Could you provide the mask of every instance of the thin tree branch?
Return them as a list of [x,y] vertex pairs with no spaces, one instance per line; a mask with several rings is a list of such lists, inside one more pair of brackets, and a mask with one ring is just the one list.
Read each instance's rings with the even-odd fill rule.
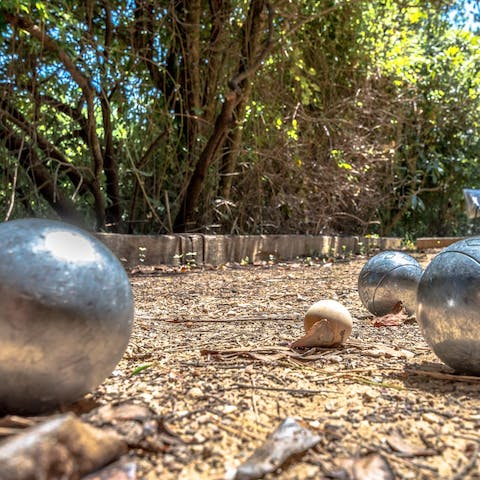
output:
[[[1,116],[9,120],[20,128],[35,141],[46,157],[57,161],[63,173],[67,175],[73,184],[78,186],[83,185],[91,191],[92,187],[91,179],[85,180],[84,175],[80,173],[76,167],[69,163],[63,154],[41,134],[39,133],[37,129],[24,118],[22,114],[15,109],[12,105],[8,105],[3,99],[0,103],[0,112]],[[85,189],[82,190],[82,194]]]
[[32,145],[25,141],[24,137],[18,136],[4,121],[0,121],[0,137],[4,138],[5,145],[8,150],[17,156],[19,163],[30,178],[33,184],[57,214],[62,218],[86,228],[82,217],[77,210],[73,203],[63,192],[58,190],[48,170],[42,163],[35,151]]
[[18,169],[20,162],[20,156],[24,146],[24,137],[22,137],[22,142],[19,149],[19,152],[17,160],[14,171],[14,175],[12,183],[12,189],[9,208],[8,209],[4,220],[5,222],[9,220],[13,210],[15,202],[15,197],[16,189],[18,174]]
[[[76,65],[64,49],[51,37],[42,29],[36,25],[29,19],[16,15],[6,11],[2,11],[3,17],[10,25],[24,30],[40,42],[45,50],[56,55],[72,78],[81,89],[84,95],[87,106],[87,132],[88,144],[92,154],[94,165],[95,182],[100,186],[102,171],[103,173],[103,158],[99,140],[96,131],[96,121],[94,107],[95,90],[89,79]],[[105,224],[105,202],[103,197],[96,197],[96,211],[98,226],[101,229]]]
[[229,87],[241,95],[240,83],[255,74],[262,64],[267,54],[271,51],[274,44],[273,41],[273,36],[274,28],[273,29],[274,9],[267,1],[265,5],[268,12],[268,37],[264,44],[263,48],[251,64],[232,78],[229,80]]

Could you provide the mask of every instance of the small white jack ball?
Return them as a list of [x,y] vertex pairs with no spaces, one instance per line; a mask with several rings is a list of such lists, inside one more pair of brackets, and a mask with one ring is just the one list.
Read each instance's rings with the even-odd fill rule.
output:
[[352,318],[348,309],[336,300],[327,299],[316,302],[307,311],[304,320],[304,327],[306,335],[292,344],[292,347],[332,347],[337,346],[345,342],[351,333],[353,323]]

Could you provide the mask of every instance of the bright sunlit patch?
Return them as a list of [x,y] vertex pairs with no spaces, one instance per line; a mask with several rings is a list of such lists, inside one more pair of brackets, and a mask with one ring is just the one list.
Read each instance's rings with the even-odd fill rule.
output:
[[454,298],[450,298],[447,300],[447,304],[449,308],[454,308],[456,306],[456,302]]
[[39,250],[46,252],[61,260],[76,262],[89,262],[94,261],[97,255],[91,241],[79,234],[74,232],[54,231],[46,233],[44,244]]

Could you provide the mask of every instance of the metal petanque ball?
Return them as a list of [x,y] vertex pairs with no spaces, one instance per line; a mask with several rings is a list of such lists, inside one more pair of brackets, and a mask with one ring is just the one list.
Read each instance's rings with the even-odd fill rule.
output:
[[417,319],[425,339],[439,358],[445,363],[458,372],[474,375],[480,375],[480,237],[473,237],[455,243],[441,251],[426,268],[418,287],[417,298]]
[[37,219],[21,219],[0,224],[0,414],[9,413],[36,414],[76,400],[99,385],[113,370],[125,351],[130,336],[133,319],[133,298],[130,283],[122,266],[110,250],[94,237],[80,229],[61,222]]
[[419,281],[422,275],[422,269],[419,263],[412,257],[402,252],[386,251],[373,256],[363,267],[358,278],[358,293],[363,304],[373,315],[380,316],[388,314],[401,302],[409,314],[414,313],[416,304],[416,292]]

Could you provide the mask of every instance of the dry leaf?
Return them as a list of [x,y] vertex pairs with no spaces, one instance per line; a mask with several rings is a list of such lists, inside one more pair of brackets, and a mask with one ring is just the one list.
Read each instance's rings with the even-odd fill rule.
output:
[[366,355],[375,357],[396,358],[404,358],[409,359],[414,357],[415,355],[414,353],[408,350],[398,348],[398,349],[384,345],[379,345],[376,347],[374,347],[369,350],[365,352]]
[[71,412],[78,416],[82,415],[89,412],[95,408],[98,408],[100,404],[93,398],[89,396],[85,396],[75,402],[60,406],[60,412],[63,413]]
[[339,465],[348,476],[349,479],[356,480],[395,480],[394,474],[387,460],[381,455],[377,453],[375,453],[362,457],[342,459],[338,461]]
[[279,426],[267,439],[263,445],[256,449],[252,456],[248,458],[246,462],[239,467],[234,478],[236,480],[251,480],[260,478],[267,474],[276,470],[288,459],[294,455],[304,452],[318,443],[321,439],[321,437],[304,428],[292,418],[287,417]]
[[152,412],[147,406],[134,403],[121,403],[123,404],[114,405],[110,404],[104,405],[95,410],[89,417],[97,423],[105,424],[109,423],[113,423],[117,421],[125,421],[129,420],[140,421],[144,421],[152,417]]
[[130,448],[137,448],[149,451],[163,452],[169,449],[168,445],[192,443],[183,440],[166,426],[162,418],[157,417],[155,414],[148,406],[136,403],[127,402],[116,405],[107,404],[91,412],[85,416],[92,423],[100,427],[109,426],[124,438]]
[[51,418],[44,422],[29,428],[20,433],[5,440],[0,445],[1,480],[13,480],[52,479],[75,480],[111,462],[127,451],[126,443],[113,431],[101,430],[83,422],[72,414],[62,414]]
[[397,314],[403,312],[401,311],[405,311],[404,308],[403,304],[400,300],[391,310],[389,313],[392,314]]
[[36,423],[30,418],[13,415],[8,415],[0,418],[0,427],[13,428],[17,428],[22,429],[33,426]]
[[268,355],[261,354],[253,352],[249,352],[249,356],[253,359],[261,361],[265,363],[273,362],[285,358],[285,354],[281,353],[279,353]]
[[397,433],[386,437],[386,441],[391,448],[395,451],[406,457],[430,456],[438,454],[435,450],[426,448],[425,446],[416,446],[409,443],[402,437]]
[[16,434],[22,431],[26,428],[35,425],[35,422],[31,419],[23,417],[12,415],[7,415],[7,416],[0,418],[0,437],[5,437]]
[[381,327],[398,326],[402,325],[409,319],[409,315],[402,308],[399,312],[391,313],[376,318],[373,324],[374,327]]
[[125,462],[119,461],[104,468],[87,476],[82,478],[82,480],[136,480],[136,464],[132,462]]
[[291,348],[318,347],[329,347],[335,345],[335,335],[329,321],[324,319],[313,324],[303,337],[302,337],[291,344]]

